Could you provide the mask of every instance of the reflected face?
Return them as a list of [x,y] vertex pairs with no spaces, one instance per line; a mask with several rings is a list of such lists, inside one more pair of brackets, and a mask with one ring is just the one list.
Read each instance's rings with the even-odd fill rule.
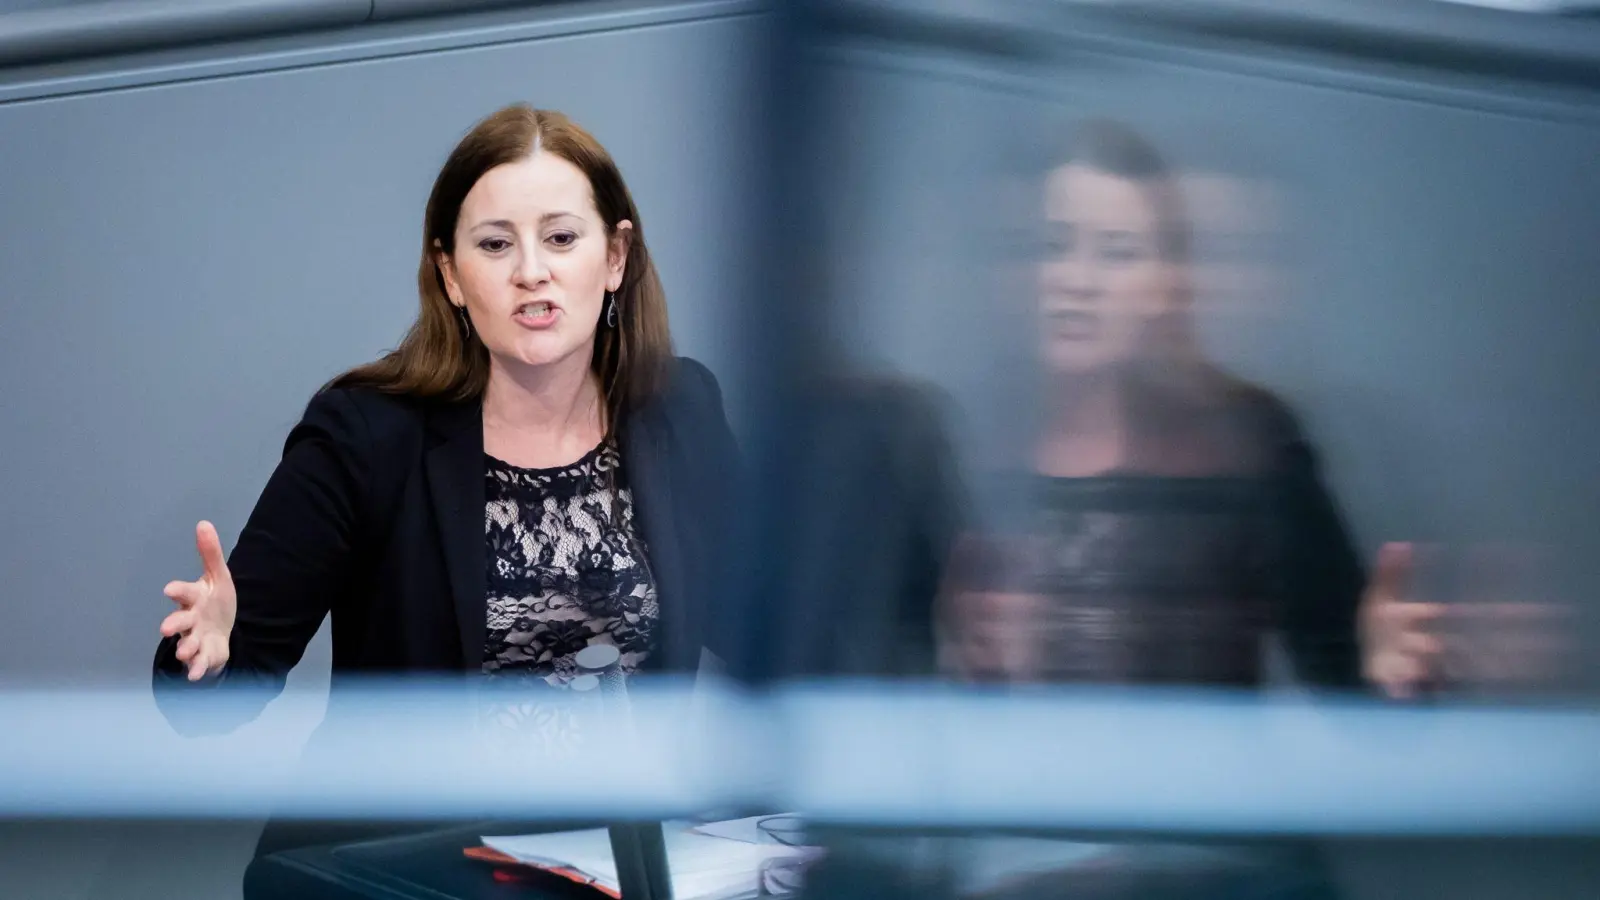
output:
[[575,165],[551,153],[537,153],[525,159],[491,169],[475,184],[463,202],[455,235],[455,253],[441,256],[440,265],[450,302],[467,310],[474,329],[487,348],[493,365],[509,368],[539,367],[579,358],[585,366],[591,357],[605,293],[621,286],[630,222],[619,223],[614,237],[609,235],[596,206],[588,179]]
[[1054,170],[1047,179],[1045,192],[1046,238],[1038,273],[1042,356],[1050,370],[1087,373],[1130,357],[1147,322],[1171,308],[1174,294],[1171,267],[1161,254],[1159,214],[1148,185],[1072,163]]

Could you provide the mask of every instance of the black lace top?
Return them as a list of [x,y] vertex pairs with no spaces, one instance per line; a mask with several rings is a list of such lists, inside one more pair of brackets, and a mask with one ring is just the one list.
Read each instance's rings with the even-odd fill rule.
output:
[[1030,586],[1042,603],[1034,612],[1038,675],[1046,680],[1248,685],[1258,683],[1262,634],[1278,624],[1282,518],[1274,516],[1272,484],[1264,479],[1123,477],[1045,478],[1032,479],[1035,497],[1031,528],[1038,541]]
[[975,530],[958,548],[950,568],[951,638],[969,641],[977,662],[965,665],[980,677],[1025,674],[1031,680],[1110,683],[1252,686],[1264,680],[1263,638],[1277,632],[1300,679],[1333,688],[1360,684],[1355,615],[1365,576],[1333,501],[1320,482],[1309,446],[1294,429],[1280,428],[1256,471],[1200,476],[1167,476],[1126,472],[1098,477],[1056,478],[1010,471],[986,482],[983,489],[1007,515],[1005,523]]
[[571,465],[546,469],[520,468],[486,455],[487,631],[484,665],[486,675],[537,677],[554,687],[564,687],[577,673],[573,657],[592,643],[611,643],[620,649],[624,671],[632,672],[642,665],[649,653],[659,615],[656,592],[641,539],[634,533],[632,497],[624,482],[619,452],[605,442]]

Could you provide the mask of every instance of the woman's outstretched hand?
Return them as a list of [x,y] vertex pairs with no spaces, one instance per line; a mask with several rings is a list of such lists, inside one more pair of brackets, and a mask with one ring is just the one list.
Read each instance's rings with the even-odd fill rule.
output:
[[1431,682],[1437,673],[1437,661],[1442,651],[1442,644],[1433,628],[1444,611],[1440,604],[1416,602],[1412,595],[1413,546],[1407,543],[1389,543],[1381,548],[1373,578],[1361,605],[1360,621],[1363,667],[1365,678],[1393,698],[1410,698]]
[[1483,692],[1559,689],[1575,648],[1567,630],[1564,607],[1545,600],[1540,585],[1544,562],[1535,550],[1507,545],[1468,545],[1457,552],[1457,588],[1451,602],[1441,602],[1427,590],[1418,591],[1418,546],[1393,542],[1382,547],[1374,576],[1361,606],[1360,625],[1364,673],[1368,681],[1393,698],[1408,698],[1434,688]]
[[196,527],[196,543],[203,569],[201,577],[193,582],[173,581],[165,587],[164,594],[181,607],[162,622],[160,630],[164,637],[181,635],[176,652],[177,659],[187,664],[189,681],[197,681],[208,674],[221,672],[229,658],[229,640],[235,620],[237,605],[235,588],[215,528],[210,522],[202,521]]

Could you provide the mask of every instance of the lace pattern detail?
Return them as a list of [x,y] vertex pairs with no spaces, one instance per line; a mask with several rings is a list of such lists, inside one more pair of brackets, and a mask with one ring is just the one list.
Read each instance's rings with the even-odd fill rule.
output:
[[1007,490],[1018,490],[1023,520],[979,540],[955,562],[954,637],[1005,650],[982,664],[1000,668],[980,675],[1063,681],[1159,684],[1256,685],[1260,680],[1260,641],[1274,623],[1282,522],[1274,513],[1273,490],[1265,480],[1248,478],[1105,477],[1062,479],[1025,475]]
[[[572,657],[592,643],[617,645],[625,672],[634,672],[647,659],[660,613],[642,542],[634,532],[632,495],[623,482],[620,453],[607,442],[569,466],[545,469],[520,468],[486,455],[487,632],[483,671],[490,676],[542,682],[550,688],[564,688],[578,672]],[[544,715],[527,711],[517,718],[540,720]]]

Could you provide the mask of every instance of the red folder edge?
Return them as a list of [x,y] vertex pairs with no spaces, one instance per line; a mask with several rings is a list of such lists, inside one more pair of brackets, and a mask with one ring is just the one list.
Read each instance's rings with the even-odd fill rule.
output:
[[463,852],[465,856],[477,860],[502,865],[536,870],[554,875],[593,889],[615,900],[621,900],[619,892],[598,884],[588,876],[578,871],[564,868],[539,866],[528,864],[488,847],[479,846],[465,848]]

